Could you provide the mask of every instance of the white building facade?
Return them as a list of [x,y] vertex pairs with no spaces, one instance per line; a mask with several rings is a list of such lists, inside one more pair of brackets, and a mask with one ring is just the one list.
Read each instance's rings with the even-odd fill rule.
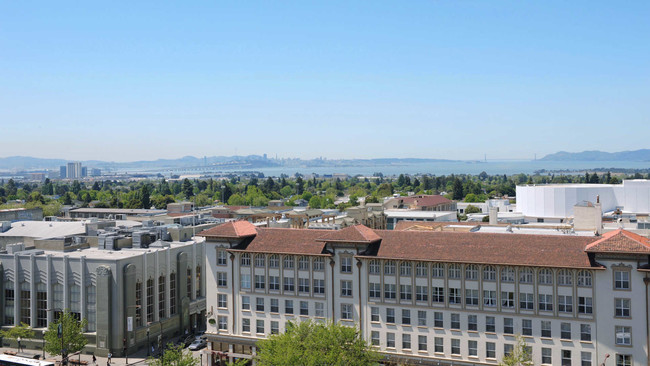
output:
[[205,231],[207,267],[207,332],[213,365],[220,356],[251,358],[256,352],[255,341],[286,330],[287,322],[307,319],[336,322],[360,328],[364,338],[391,362],[408,362],[430,365],[496,365],[515,345],[517,335],[521,335],[530,348],[535,365],[599,365],[607,354],[611,355],[608,365],[648,365],[648,257],[650,246],[648,239],[620,230],[597,237],[556,236],[443,232],[385,231],[356,226],[333,232],[310,230],[255,228],[247,222],[235,222]]

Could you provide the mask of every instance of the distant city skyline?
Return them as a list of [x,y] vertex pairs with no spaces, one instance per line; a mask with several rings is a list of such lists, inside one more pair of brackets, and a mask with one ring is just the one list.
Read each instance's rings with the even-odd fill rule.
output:
[[256,154],[282,158],[420,158],[476,160],[531,159],[560,151],[600,150],[609,152],[648,148],[650,127],[650,43],[649,2],[551,1],[540,3],[414,1],[405,4],[393,2],[354,3],[335,1],[323,3],[220,2],[207,4],[146,2],[109,4],[60,2],[32,6],[22,2],[4,2],[0,7],[0,158],[17,155],[72,160],[128,161]]

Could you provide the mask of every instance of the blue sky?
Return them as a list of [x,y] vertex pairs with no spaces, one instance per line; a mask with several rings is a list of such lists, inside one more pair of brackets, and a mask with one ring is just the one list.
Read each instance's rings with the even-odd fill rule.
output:
[[119,161],[208,155],[261,154],[283,157],[371,158],[376,157],[419,157],[465,159],[531,158],[560,150],[577,151],[594,149],[613,151],[649,148],[650,124],[650,1],[547,1],[381,1],[95,2],[61,2],[0,1],[0,156],[20,155],[72,159],[97,159]]

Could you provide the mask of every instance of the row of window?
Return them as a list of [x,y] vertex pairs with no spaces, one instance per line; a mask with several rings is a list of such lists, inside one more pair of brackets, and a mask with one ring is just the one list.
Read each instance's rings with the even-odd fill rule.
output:
[[[280,268],[281,262],[284,269],[292,269],[296,268],[296,262],[298,270],[310,270],[310,263],[314,271],[323,271],[325,262],[323,257],[316,257],[311,259],[307,256],[301,256],[297,257],[292,255],[287,255],[281,256],[277,254],[273,254],[269,255],[265,254],[258,254],[242,253],[240,256],[240,266],[245,267],[250,267],[253,263],[256,268],[264,268],[268,265],[269,268]],[[223,266],[227,266],[228,253],[225,249],[217,250],[217,265]]]
[[[295,277],[283,277],[281,284],[279,276],[268,276],[262,275],[254,275],[254,283],[252,283],[253,277],[249,274],[240,274],[240,289],[245,290],[252,290],[250,289],[278,291],[282,289],[284,293],[295,293],[296,287],[299,293],[311,294],[325,294],[325,279],[313,279],[311,282],[309,278],[297,278],[297,287]],[[217,287],[228,287],[228,272],[217,272]],[[351,295],[352,288],[350,280],[350,283],[348,288]]]

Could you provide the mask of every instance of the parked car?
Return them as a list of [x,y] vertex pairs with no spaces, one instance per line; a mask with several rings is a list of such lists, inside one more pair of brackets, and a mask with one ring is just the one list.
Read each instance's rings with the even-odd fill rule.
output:
[[190,344],[189,349],[192,350],[198,350],[203,348],[207,346],[207,344],[206,340],[200,338],[200,337],[198,338],[197,338]]

